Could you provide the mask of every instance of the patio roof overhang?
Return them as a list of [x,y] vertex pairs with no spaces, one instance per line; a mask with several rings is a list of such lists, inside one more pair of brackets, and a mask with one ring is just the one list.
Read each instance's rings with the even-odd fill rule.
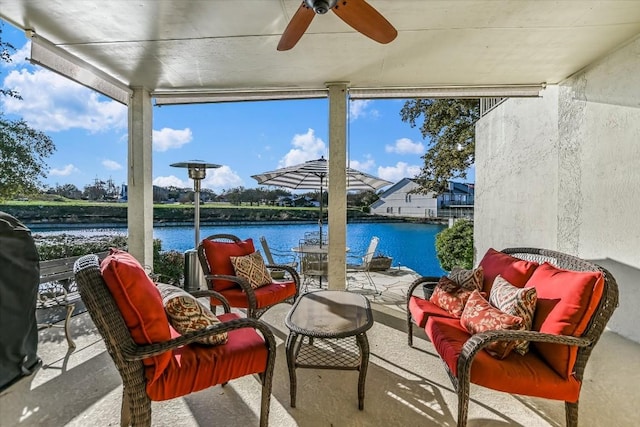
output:
[[[215,94],[218,100],[234,100],[268,94],[279,98],[315,96],[326,92],[326,82],[348,82],[349,88],[363,97],[385,96],[381,90],[397,92],[399,97],[478,88],[485,94],[502,95],[501,88],[558,83],[640,33],[640,3],[631,1],[578,1],[564,2],[537,0],[509,1],[369,0],[398,30],[398,37],[388,45],[379,44],[358,33],[332,13],[315,17],[306,33],[294,48],[285,52],[278,52],[275,46],[301,0],[176,1],[172,0],[111,1],[51,0],[40,2],[20,0],[0,0],[0,17],[27,31],[67,62],[59,71],[76,80],[88,72],[106,80],[108,84],[126,93],[127,88],[139,87],[149,91],[160,100],[202,98],[203,94]],[[112,97],[102,82],[92,87]],[[79,81],[92,86],[91,81]]]

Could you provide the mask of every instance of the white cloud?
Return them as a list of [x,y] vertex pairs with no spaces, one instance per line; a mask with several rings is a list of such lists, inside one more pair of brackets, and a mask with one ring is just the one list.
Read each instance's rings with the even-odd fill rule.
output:
[[168,128],[164,128],[158,131],[154,130],[152,135],[153,147],[155,151],[163,152],[172,149],[179,148],[192,141],[193,137],[191,129],[187,128],[181,130]]
[[349,102],[349,120],[353,121],[360,118],[369,117],[378,117],[379,115],[378,110],[371,108],[373,101],[369,100],[353,100]]
[[382,166],[378,167],[378,175],[379,177],[390,181],[395,183],[399,181],[404,178],[413,178],[420,172],[421,168],[419,165],[410,165],[404,162],[398,162],[395,166],[383,167]]
[[278,168],[299,164],[309,160],[314,160],[320,158],[326,151],[326,145],[323,140],[315,136],[315,132],[313,129],[309,128],[306,134],[295,134],[291,142],[291,143],[295,148],[291,149],[279,162]]
[[69,164],[60,169],[56,168],[51,169],[49,173],[54,176],[68,176],[72,174],[72,173],[79,172],[79,171],[73,164]]
[[5,112],[22,116],[32,127],[44,131],[58,132],[73,128],[85,129],[94,133],[111,129],[126,129],[127,123],[127,107],[115,101],[101,99],[97,93],[61,76],[46,70],[37,70],[32,73],[24,68],[20,70],[13,70],[8,74],[3,83],[4,88],[18,91],[23,100],[16,99],[9,97],[3,97],[2,101]]
[[224,165],[219,168],[208,170],[206,178],[202,182],[202,187],[210,189],[217,192],[220,192],[225,189],[241,186],[244,184],[242,178],[228,166]]
[[107,159],[106,159],[102,161],[102,164],[106,169],[111,170],[118,170],[122,169],[122,165],[115,161]]
[[180,188],[192,188],[192,184],[190,182],[182,180],[173,175],[168,176],[163,176],[157,177],[153,179],[152,184],[157,186],[164,187],[168,187],[172,186]]
[[367,157],[364,161],[352,160],[350,162],[349,166],[350,168],[365,172],[369,172],[375,165],[375,161],[370,156],[367,156]]
[[425,148],[423,142],[414,142],[408,138],[401,138],[396,140],[394,145],[385,145],[385,151],[390,153],[407,154],[416,154],[420,155],[425,152]]

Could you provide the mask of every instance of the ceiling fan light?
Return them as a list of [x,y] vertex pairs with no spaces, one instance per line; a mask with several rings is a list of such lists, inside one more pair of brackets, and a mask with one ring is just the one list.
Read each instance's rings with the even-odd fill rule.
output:
[[334,7],[338,0],[305,0],[306,4],[317,14],[325,14],[333,7]]

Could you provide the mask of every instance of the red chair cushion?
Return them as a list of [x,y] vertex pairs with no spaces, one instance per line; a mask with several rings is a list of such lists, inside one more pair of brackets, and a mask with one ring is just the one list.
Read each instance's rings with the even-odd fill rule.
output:
[[[250,237],[248,240],[237,242],[225,242],[213,241],[205,239],[202,243],[207,260],[212,274],[231,275],[235,275],[235,271],[230,258],[232,256],[237,257],[252,254],[255,250],[253,241]],[[231,288],[238,287],[237,283],[227,280],[213,280],[213,290],[220,291]]]
[[[538,296],[532,329],[545,333],[578,336],[582,334],[600,302],[604,289],[604,278],[601,272],[580,272],[560,269],[548,263],[544,263],[538,267],[525,286],[535,288]],[[566,378],[571,375],[577,355],[577,347],[555,344],[534,342],[533,344],[549,364],[561,375]]]
[[428,317],[431,316],[452,317],[450,313],[439,307],[428,300],[415,296],[411,296],[409,303],[409,310],[414,321],[420,328],[424,328]]
[[[214,347],[195,344],[180,347],[172,352],[169,366],[155,382],[148,382],[146,386],[147,393],[152,400],[167,400],[201,390],[217,384],[221,384],[246,375],[264,372],[267,365],[268,351],[261,335],[251,328],[245,328],[229,331],[228,336],[228,343]],[[219,315],[220,321],[227,322],[240,317],[234,313]]]
[[[571,376],[567,379],[561,377],[534,351],[528,352],[525,356],[513,353],[501,360],[491,357],[486,351],[479,351],[475,357],[472,365],[470,382],[495,390],[511,393],[574,402],[578,401],[581,384],[575,377]],[[440,317],[430,317],[427,321],[425,331],[442,359],[453,374],[457,376],[457,362],[464,344],[471,335],[461,326],[459,320]]]
[[[281,302],[295,295],[296,291],[295,281],[286,282],[274,282],[268,285],[263,286],[254,290],[257,302],[257,308],[267,307]],[[232,307],[244,308],[248,308],[248,302],[247,295],[241,288],[231,288],[221,292]],[[212,298],[212,305],[221,305],[218,300]]]
[[498,251],[490,247],[478,265],[483,267],[484,272],[483,285],[483,291],[490,296],[490,291],[494,281],[498,274],[499,274],[510,283],[517,287],[522,288],[531,276],[536,268],[540,264],[530,261],[526,261]]
[[[108,288],[114,298],[134,341],[142,345],[165,341],[171,338],[168,319],[166,315],[160,294],[156,287],[137,260],[127,252],[119,250],[113,250],[101,263],[101,272]],[[169,364],[172,355],[168,352],[142,361],[148,367],[146,371],[148,380],[152,381],[158,378]]]

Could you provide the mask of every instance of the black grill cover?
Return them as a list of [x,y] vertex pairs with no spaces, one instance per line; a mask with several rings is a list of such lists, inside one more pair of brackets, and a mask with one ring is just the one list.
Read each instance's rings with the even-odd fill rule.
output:
[[31,374],[39,364],[40,360],[37,355],[38,331],[35,313],[39,280],[39,256],[30,230],[14,217],[0,211],[0,392],[23,376]]

